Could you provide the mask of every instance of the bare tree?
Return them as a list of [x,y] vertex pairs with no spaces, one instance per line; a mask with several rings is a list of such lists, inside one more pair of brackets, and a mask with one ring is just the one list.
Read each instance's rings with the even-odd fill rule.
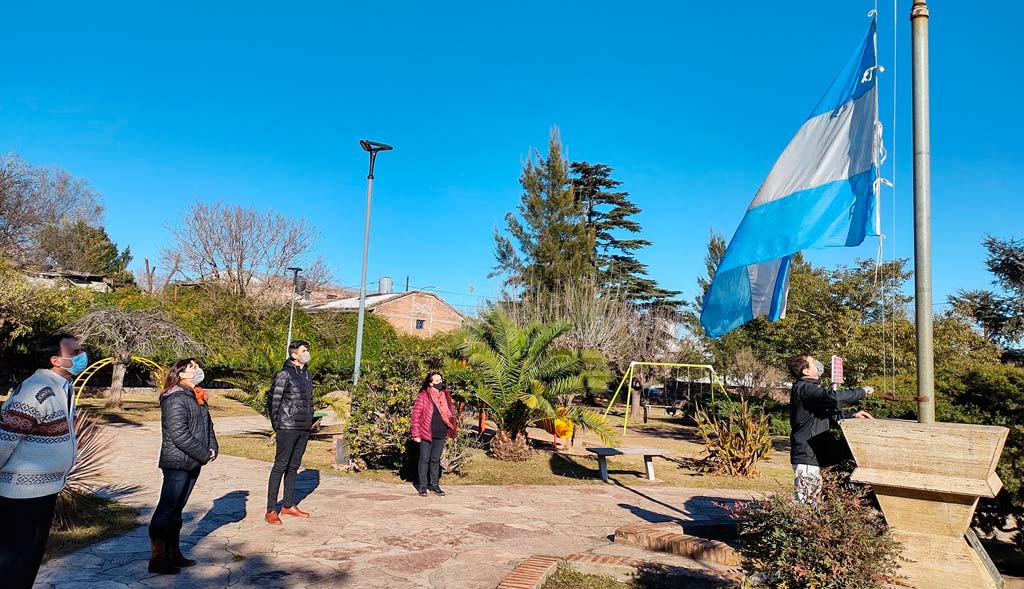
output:
[[625,370],[631,361],[670,361],[678,357],[679,343],[673,332],[675,322],[674,313],[669,309],[657,307],[651,308],[630,302],[621,291],[600,288],[593,278],[582,277],[577,280],[565,283],[539,297],[528,296],[516,301],[507,300],[502,304],[521,327],[534,320],[545,322],[564,320],[571,324],[570,329],[556,341],[556,346],[574,349],[591,349],[599,351],[619,371]]
[[78,336],[81,341],[101,349],[113,358],[113,376],[106,407],[121,407],[124,376],[133,355],[149,355],[162,351],[183,355],[200,353],[204,346],[171,321],[160,309],[154,308],[135,310],[127,310],[117,307],[110,307],[91,312],[69,326],[68,330]]
[[784,373],[776,367],[761,362],[751,348],[743,348],[737,352],[729,364],[728,371],[737,387],[739,394],[746,396],[762,397],[769,394],[773,388],[779,387],[785,379]]
[[19,258],[30,242],[32,229],[38,226],[38,211],[31,206],[32,184],[31,167],[14,153],[0,157],[0,255]]
[[144,285],[145,291],[149,294],[154,294],[154,279],[156,271],[156,266],[151,266],[149,258],[144,258],[144,264],[142,280],[138,280],[136,281]]
[[168,276],[168,281],[178,272],[189,278],[221,282],[234,293],[247,296],[260,295],[271,289],[279,289],[288,267],[297,264],[305,268],[323,268],[323,261],[311,255],[319,236],[316,229],[304,219],[290,218],[274,210],[266,211],[218,202],[210,204],[197,201],[192,203],[182,216],[180,223],[169,226],[173,241],[161,254],[161,265],[174,269]]
[[59,167],[47,168],[35,166],[25,161],[15,152],[0,157],[0,255],[24,261],[44,261],[37,242],[40,230],[49,225],[72,224],[82,221],[96,227],[100,226],[103,210],[99,196],[84,179],[77,178]]

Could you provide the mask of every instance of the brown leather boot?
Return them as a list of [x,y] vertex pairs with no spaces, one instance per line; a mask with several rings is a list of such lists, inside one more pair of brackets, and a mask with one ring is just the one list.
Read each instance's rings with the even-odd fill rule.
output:
[[268,511],[265,516],[265,521],[270,524],[275,525],[281,525],[282,523],[281,519],[276,511]]
[[168,534],[168,548],[171,559],[174,565],[183,568],[191,567],[197,564],[196,560],[189,559],[184,556],[180,549],[180,533],[183,524],[178,521]]
[[280,513],[283,515],[288,515],[298,517],[302,517],[309,518],[310,514],[299,509],[297,505],[290,507],[283,507]]
[[148,567],[149,573],[164,574],[177,574],[181,571],[173,562],[168,551],[167,535],[162,532],[156,532],[150,531],[151,547],[151,556]]

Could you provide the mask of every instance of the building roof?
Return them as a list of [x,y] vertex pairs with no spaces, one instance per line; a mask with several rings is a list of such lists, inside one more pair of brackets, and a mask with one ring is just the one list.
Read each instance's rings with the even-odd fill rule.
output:
[[[425,295],[433,298],[445,305],[461,317],[466,317],[462,312],[435,293],[429,291],[411,290],[406,292],[382,294],[367,292],[365,306],[368,312],[384,304],[415,294]],[[325,312],[329,311],[346,312],[354,312],[358,310],[359,304],[359,296],[331,300],[320,303],[304,304],[303,308],[308,312]]]

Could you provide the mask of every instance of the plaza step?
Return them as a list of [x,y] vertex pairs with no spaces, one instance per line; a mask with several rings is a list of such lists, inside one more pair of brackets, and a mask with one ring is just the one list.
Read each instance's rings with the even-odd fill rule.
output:
[[701,562],[712,562],[729,566],[738,566],[741,562],[740,554],[727,542],[717,539],[710,539],[696,534],[701,528],[696,525],[687,526],[676,522],[634,524],[618,528],[614,536],[615,542],[635,546],[651,551],[666,552]]

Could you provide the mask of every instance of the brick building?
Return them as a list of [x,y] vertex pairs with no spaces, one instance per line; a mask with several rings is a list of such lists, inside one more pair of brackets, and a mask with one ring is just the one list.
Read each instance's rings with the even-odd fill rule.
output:
[[[413,290],[400,293],[375,293],[366,295],[366,312],[375,314],[385,319],[400,333],[427,338],[439,333],[449,332],[459,329],[465,319],[465,315],[438,295],[432,292],[420,290]],[[360,298],[356,296],[341,298],[302,305],[307,312],[357,312]]]

